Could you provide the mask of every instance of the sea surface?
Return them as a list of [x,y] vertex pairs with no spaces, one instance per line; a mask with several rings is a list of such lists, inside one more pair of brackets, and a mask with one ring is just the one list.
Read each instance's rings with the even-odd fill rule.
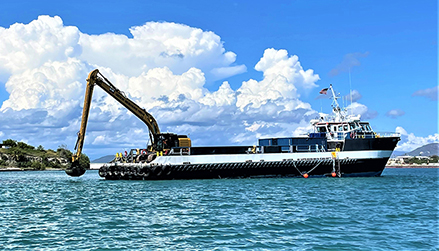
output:
[[5,250],[438,250],[438,169],[398,169],[385,169],[382,177],[366,178],[288,178],[146,181],[107,181],[100,178],[97,171],[89,171],[80,178],[69,177],[62,171],[18,172],[0,172],[0,249]]

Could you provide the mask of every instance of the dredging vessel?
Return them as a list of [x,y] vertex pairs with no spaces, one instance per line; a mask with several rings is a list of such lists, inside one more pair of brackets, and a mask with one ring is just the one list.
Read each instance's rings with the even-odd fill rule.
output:
[[161,133],[156,121],[152,115],[129,99],[96,69],[89,74],[83,110],[81,127],[75,149],[78,151],[72,156],[72,166],[65,172],[72,176],[80,176],[85,173],[86,167],[80,165],[79,159],[81,155],[85,134],[93,88],[96,84],[113,97],[145,123],[149,130],[151,143],[146,149],[134,149],[125,155],[117,155],[112,163],[104,164],[99,170],[99,176],[109,180],[119,179],[136,180],[197,179],[269,177],[357,177],[380,176],[397,143],[400,139],[400,135],[396,133],[381,133],[373,131],[369,123],[360,120],[360,116],[349,115],[346,109],[341,109],[337,101],[339,97],[331,86],[322,90],[320,94],[325,94],[329,91],[332,95],[332,115],[320,114],[319,118],[312,120],[313,132],[297,137],[268,138],[260,139],[257,146],[216,146],[194,147],[187,136],[170,133]]

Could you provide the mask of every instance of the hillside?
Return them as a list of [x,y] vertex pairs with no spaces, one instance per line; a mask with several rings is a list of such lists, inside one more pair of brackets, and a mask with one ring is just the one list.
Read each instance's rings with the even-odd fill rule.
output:
[[114,159],[116,157],[113,155],[106,155],[92,161],[90,162],[93,163],[108,163]]
[[391,154],[391,158],[394,158],[398,156],[402,156],[406,154],[406,152],[402,151],[393,151],[392,156]]
[[[41,146],[35,147],[22,142],[18,142],[14,140],[9,139],[3,141],[2,146],[4,148],[0,148],[0,168],[17,168],[33,170],[58,169],[63,169],[67,168],[71,161],[72,152],[67,149],[63,146],[61,146],[55,151],[51,149],[46,150]],[[83,161],[89,163],[89,159],[86,155],[82,155]]]
[[428,156],[439,155],[439,143],[433,143],[425,145],[403,155],[412,156]]

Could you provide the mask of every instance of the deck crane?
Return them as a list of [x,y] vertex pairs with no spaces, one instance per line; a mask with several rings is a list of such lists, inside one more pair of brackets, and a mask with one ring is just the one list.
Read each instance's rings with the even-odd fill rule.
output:
[[77,140],[75,147],[76,152],[72,156],[72,165],[65,171],[68,175],[76,177],[83,175],[88,167],[82,166],[81,165],[79,160],[83,149],[85,135],[89,114],[92,98],[94,86],[96,85],[100,87],[107,93],[115,99],[143,122],[145,123],[149,130],[149,135],[151,143],[147,149],[148,152],[153,153],[161,151],[165,151],[173,147],[184,146],[190,146],[191,144],[190,139],[184,135],[178,135],[171,133],[161,133],[157,122],[154,117],[143,108],[139,106],[127,97],[124,92],[115,87],[111,82],[100,73],[97,68],[89,73],[87,81],[82,117],[81,125]]

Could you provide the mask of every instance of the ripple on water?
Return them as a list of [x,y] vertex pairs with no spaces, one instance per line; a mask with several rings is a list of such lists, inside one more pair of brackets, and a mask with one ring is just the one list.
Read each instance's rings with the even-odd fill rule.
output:
[[62,172],[36,172],[0,173],[0,243],[4,249],[91,249],[107,250],[122,249],[189,249],[194,250],[253,249],[344,250],[413,250],[438,248],[438,181],[438,174],[436,169],[390,169],[385,171],[382,177],[373,178],[271,179],[192,180],[184,181],[105,181],[99,178],[96,171],[87,172],[82,178],[70,178]]

